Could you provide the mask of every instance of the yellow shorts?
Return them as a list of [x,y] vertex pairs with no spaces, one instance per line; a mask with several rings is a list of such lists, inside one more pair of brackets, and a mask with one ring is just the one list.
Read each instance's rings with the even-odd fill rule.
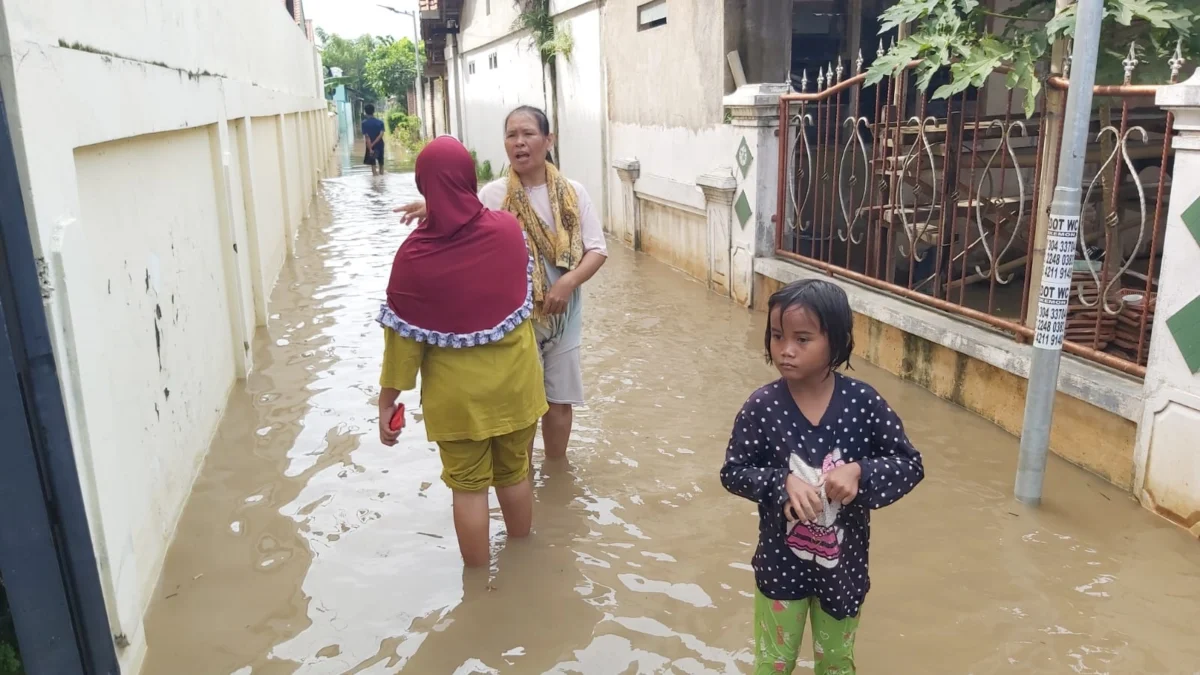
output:
[[480,441],[467,440],[461,441],[438,442],[443,468],[442,479],[452,490],[466,492],[478,492],[493,487],[502,488],[517,485],[527,478],[529,471],[529,452],[537,427],[536,422],[529,427],[509,434]]

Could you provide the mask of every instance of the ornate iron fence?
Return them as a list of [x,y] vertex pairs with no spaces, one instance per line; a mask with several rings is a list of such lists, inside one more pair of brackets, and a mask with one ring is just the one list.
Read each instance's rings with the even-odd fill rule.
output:
[[[1044,232],[1063,122],[1061,109],[1070,73],[1048,78],[1030,118],[1019,108],[1017,96],[995,74],[982,87],[968,89],[946,100],[934,101],[912,84],[910,74],[916,64],[873,87],[865,87],[862,55],[848,68],[840,62],[818,72],[814,92],[808,92],[808,75],[802,77],[801,91],[780,98],[781,144],[776,244],[777,254],[1000,329],[1027,340],[1032,282],[1037,284],[1043,259],[1057,254],[1038,249],[1039,223]],[[1096,107],[1085,165],[1084,206],[1067,330],[1067,351],[1134,375],[1143,375],[1153,321],[1163,226],[1170,194],[1172,115],[1152,105],[1158,85],[1131,85],[1138,60],[1131,48],[1123,84],[1095,86]],[[1177,52],[1169,64],[1173,84],[1184,62]]]

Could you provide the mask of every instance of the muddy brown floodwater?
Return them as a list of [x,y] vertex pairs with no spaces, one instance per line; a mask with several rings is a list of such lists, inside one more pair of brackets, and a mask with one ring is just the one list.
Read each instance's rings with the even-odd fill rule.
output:
[[[579,673],[590,675],[744,673],[751,669],[752,574],[748,565],[756,533],[754,506],[723,491],[717,477],[733,416],[749,392],[774,376],[760,356],[762,320],[661,264],[615,245],[608,264],[587,288],[584,368],[591,403],[579,412],[569,465],[537,463],[535,535],[524,541],[505,542],[498,510],[493,510],[495,563],[489,575],[464,576],[455,543],[448,490],[440,483],[438,456],[417,422],[391,450],[377,442],[375,401],[382,339],[374,318],[403,229],[389,208],[416,195],[411,173],[375,178],[356,168],[323,183],[314,210],[274,291],[270,325],[256,336],[254,374],[237,386],[174,539],[148,621],[148,675]],[[928,477],[911,496],[876,514],[872,554],[874,587],[864,608],[857,655],[862,673],[1200,673],[1200,543],[1138,507],[1127,495],[1059,460],[1050,464],[1044,508],[1029,511],[1010,500],[1018,441],[996,427],[858,360],[855,373],[875,385],[901,414],[924,456]],[[419,414],[419,398],[407,392],[403,401]]]

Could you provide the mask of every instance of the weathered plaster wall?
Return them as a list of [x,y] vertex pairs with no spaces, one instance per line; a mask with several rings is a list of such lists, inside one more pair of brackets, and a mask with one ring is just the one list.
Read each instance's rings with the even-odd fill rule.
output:
[[220,0],[192,4],[157,0],[115,0],[98,4],[67,0],[1,0],[0,73],[36,254],[46,266],[46,306],[112,630],[129,644],[119,650],[123,673],[137,673],[145,651],[142,621],[178,517],[235,380],[252,367],[248,345],[256,326],[268,320],[267,301],[335,137],[326,111],[319,55],[276,0]]
[[118,592],[120,616],[139,617],[156,576],[160,549],[171,537],[181,501],[188,492],[235,375],[227,296],[225,292],[220,228],[188,225],[219,220],[208,129],[196,129],[139,137],[77,149],[75,161],[80,203],[80,224],[73,243],[91,254],[72,267],[68,288],[74,324],[86,327],[75,344],[81,393],[86,412],[101,514],[109,541],[114,582]]
[[708,280],[708,222],[703,210],[698,213],[654,200],[641,199],[640,211],[641,215],[640,249],[697,279]]
[[[638,189],[664,203],[674,202],[703,209],[703,199],[695,180],[698,176],[722,166],[731,166],[734,134],[724,122],[723,98],[726,87],[726,46],[724,1],[708,0],[688,3],[668,2],[667,24],[639,31],[637,16],[638,0],[610,0],[605,4],[601,40],[605,46],[604,66],[608,82],[609,159],[637,159],[642,166]],[[608,209],[616,218],[623,212],[617,172],[609,166]],[[680,201],[675,186],[685,186],[690,200]]]
[[610,82],[621,85],[609,88],[609,115],[612,122],[649,127],[677,127],[696,130],[721,124],[723,120],[722,98],[725,93],[725,65],[724,2],[720,0],[699,0],[688,3],[667,2],[668,16],[665,25],[639,30],[637,8],[646,0],[607,0],[601,37],[604,44],[621,47],[605,50],[604,56]]

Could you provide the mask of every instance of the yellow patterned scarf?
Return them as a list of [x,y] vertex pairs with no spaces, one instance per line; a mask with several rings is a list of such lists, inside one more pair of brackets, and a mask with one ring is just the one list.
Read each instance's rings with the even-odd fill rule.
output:
[[507,192],[502,208],[517,217],[526,233],[529,247],[535,263],[533,268],[534,315],[535,319],[543,318],[543,300],[550,286],[542,259],[568,271],[575,270],[583,256],[582,229],[577,193],[568,180],[564,178],[553,164],[547,163],[547,186],[553,219],[553,228],[549,227],[538,217],[518,176],[513,171],[509,172]]

